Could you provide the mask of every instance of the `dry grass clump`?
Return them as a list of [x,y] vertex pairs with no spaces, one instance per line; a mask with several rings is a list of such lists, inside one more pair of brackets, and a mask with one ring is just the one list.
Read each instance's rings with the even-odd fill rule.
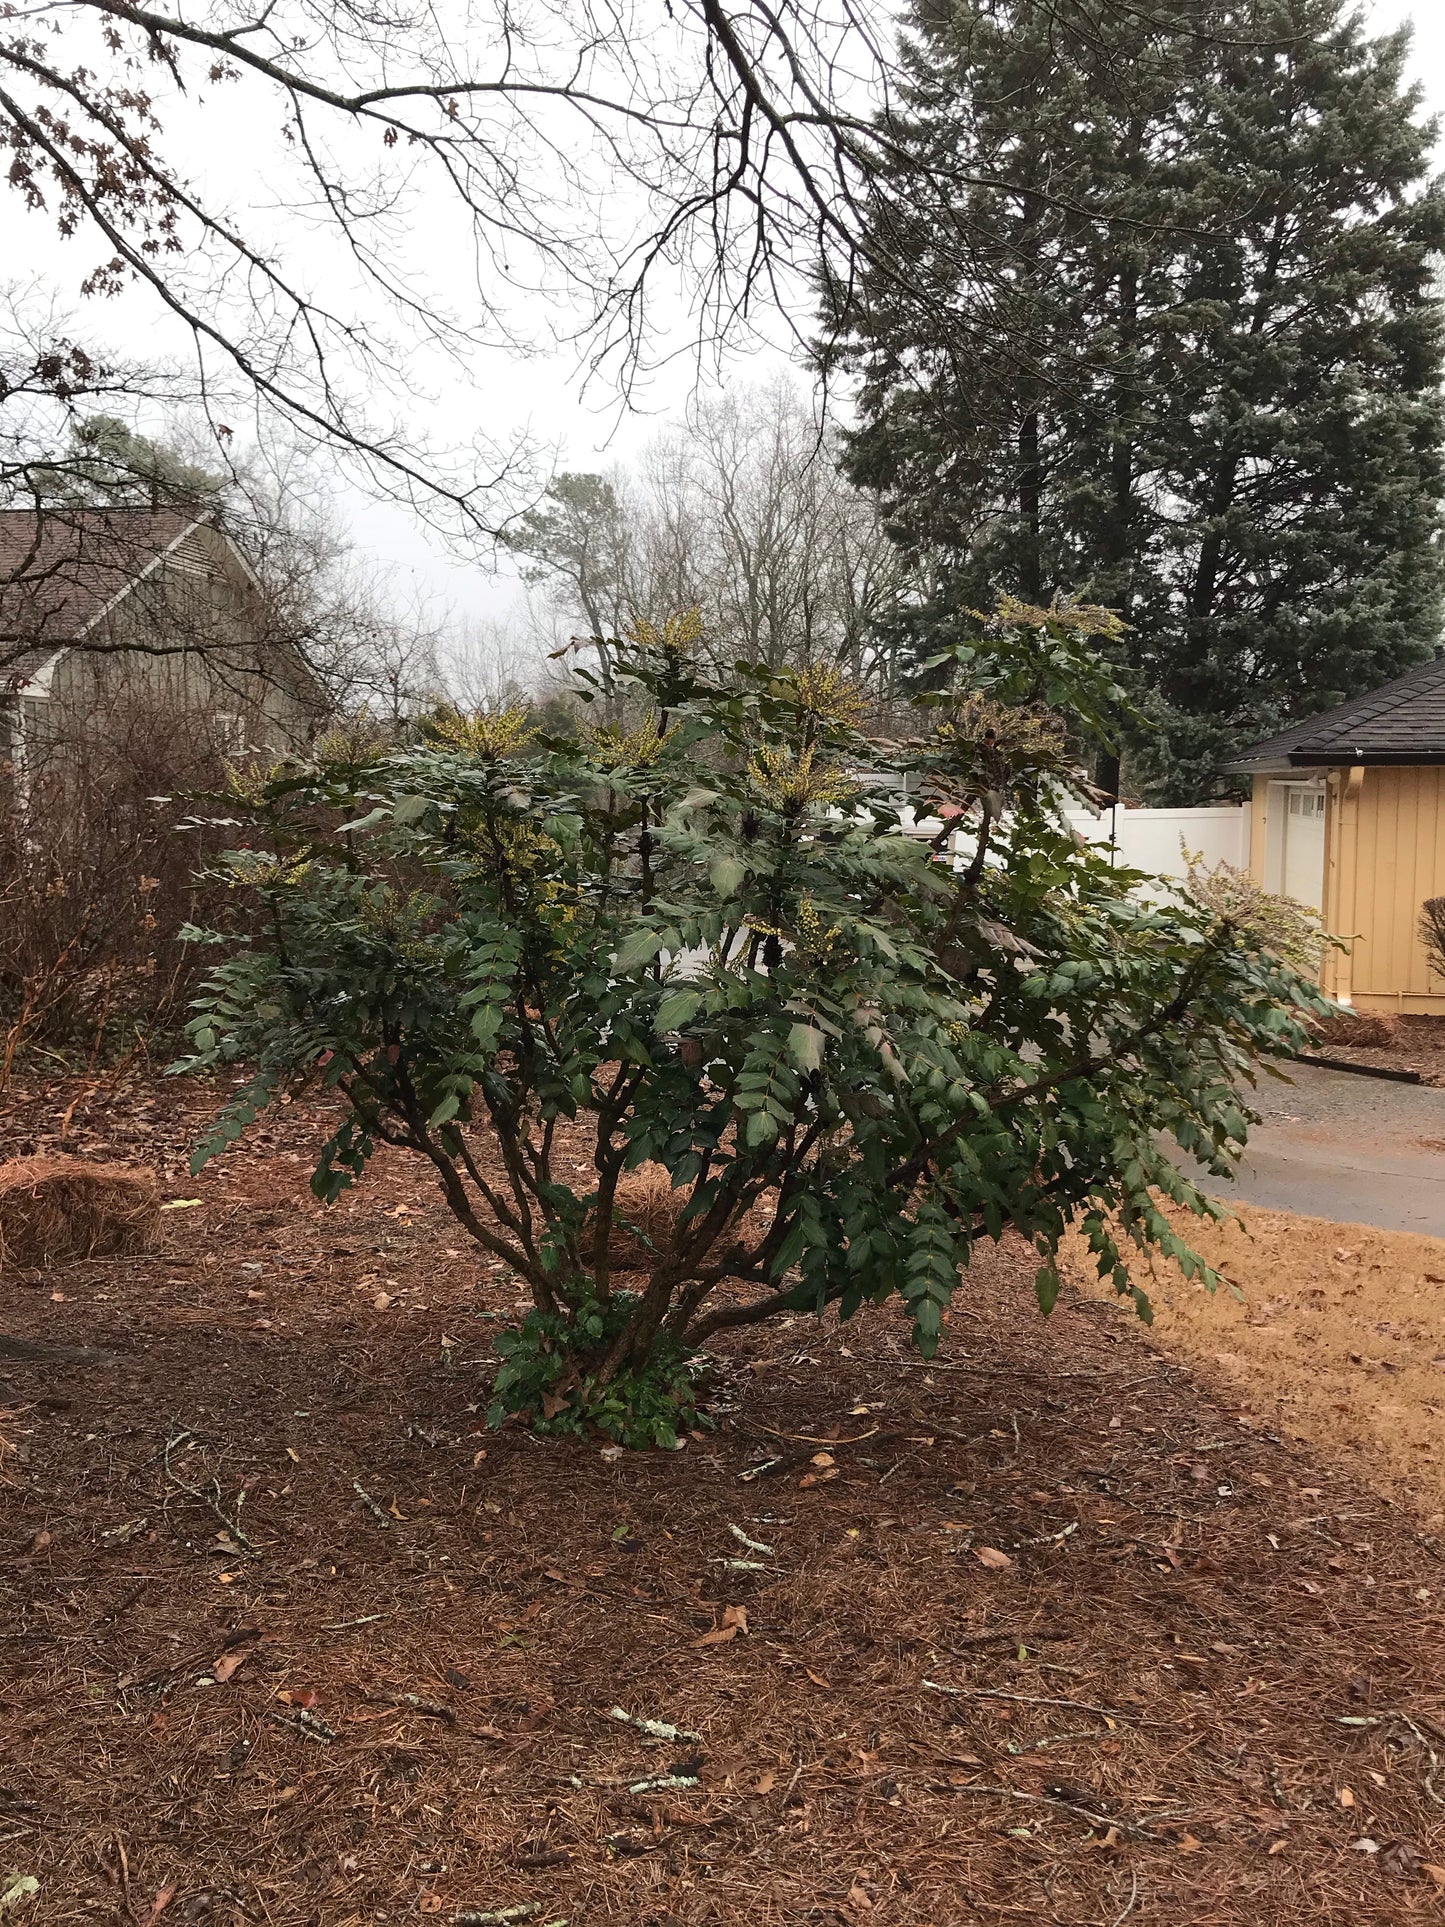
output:
[[653,1271],[658,1253],[667,1249],[689,1194],[688,1189],[674,1190],[669,1172],[661,1164],[651,1161],[626,1174],[618,1182],[614,1200],[614,1210],[607,1250],[610,1270],[620,1273]]
[[[616,1188],[612,1226],[608,1242],[609,1270],[618,1274],[653,1272],[659,1254],[668,1251],[691,1193],[690,1184],[675,1190],[666,1167],[652,1160],[623,1175]],[[753,1236],[766,1221],[767,1193],[738,1228]],[[726,1236],[713,1251],[712,1258],[719,1256],[731,1239]],[[589,1216],[587,1231],[595,1238],[595,1230]],[[590,1239],[583,1249],[590,1251]]]
[[1393,1048],[1401,1042],[1399,1019],[1392,1014],[1373,1012],[1342,1012],[1336,1015],[1315,1020],[1313,1027],[1316,1040],[1320,1045],[1335,1048]]
[[0,1163],[0,1264],[37,1268],[68,1260],[141,1252],[154,1246],[160,1226],[160,1201],[155,1180],[147,1173],[124,1167],[56,1157],[37,1157]]
[[[1159,1344],[1250,1405],[1275,1412],[1294,1433],[1324,1451],[1344,1450],[1357,1457],[1373,1484],[1422,1504],[1437,1525],[1445,1518],[1445,1240],[1315,1219],[1243,1205],[1237,1220],[1217,1225],[1177,1216],[1175,1221],[1192,1246],[1242,1291],[1244,1303],[1225,1290],[1213,1295],[1162,1260],[1136,1269],[1156,1308],[1154,1335]],[[1099,1282],[1085,1245],[1073,1237],[1068,1254],[1069,1276],[1084,1291],[1112,1298],[1112,1288]]]

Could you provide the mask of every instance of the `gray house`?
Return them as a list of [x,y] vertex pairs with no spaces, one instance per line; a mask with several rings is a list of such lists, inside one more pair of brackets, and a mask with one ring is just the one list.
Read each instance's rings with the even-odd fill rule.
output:
[[188,761],[299,747],[313,733],[326,708],[324,694],[295,646],[271,633],[266,599],[242,552],[208,514],[172,508],[0,510],[0,758],[8,764],[11,794],[29,792],[40,770],[68,756],[123,755],[123,739],[142,716]]

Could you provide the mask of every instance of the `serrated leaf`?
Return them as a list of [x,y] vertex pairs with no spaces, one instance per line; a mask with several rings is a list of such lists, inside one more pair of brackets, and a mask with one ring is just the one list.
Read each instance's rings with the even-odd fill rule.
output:
[[806,1071],[814,1071],[822,1065],[824,1052],[824,1037],[821,1030],[810,1024],[794,1024],[790,1029],[788,1041],[789,1052],[799,1067]]
[[691,1020],[703,1002],[702,993],[690,990],[675,990],[665,995],[657,1006],[653,1020],[655,1030],[662,1032],[675,1030]]
[[720,854],[714,858],[709,867],[709,877],[713,887],[722,898],[730,898],[735,894],[746,874],[746,867],[740,860],[730,854]]
[[618,950],[613,961],[614,971],[619,975],[626,975],[652,962],[662,948],[662,940],[658,933],[649,929],[641,928],[631,933]]
[[367,830],[388,819],[392,815],[388,806],[377,806],[359,818],[342,825],[337,833],[344,834]]

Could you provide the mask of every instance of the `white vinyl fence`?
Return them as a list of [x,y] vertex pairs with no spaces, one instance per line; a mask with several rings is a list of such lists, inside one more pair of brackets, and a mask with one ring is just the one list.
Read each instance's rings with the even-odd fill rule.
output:
[[[1247,804],[1180,809],[1133,808],[1121,805],[1098,814],[1083,808],[1066,810],[1064,817],[1077,834],[1093,845],[1111,847],[1113,864],[1167,879],[1182,879],[1188,872],[1184,851],[1199,859],[1206,870],[1223,861],[1235,868],[1247,868],[1250,860],[1250,808]],[[904,811],[904,832],[921,838],[935,836],[943,825],[937,817],[914,818],[911,811]],[[949,840],[955,862],[966,862],[974,849],[973,839],[964,831]]]
[[1249,804],[1172,809],[1132,808],[1121,805],[1099,814],[1081,809],[1066,812],[1071,827],[1092,844],[1113,846],[1115,864],[1166,877],[1181,878],[1188,872],[1181,848],[1202,858],[1203,868],[1211,868],[1222,861],[1236,868],[1247,868],[1250,858],[1250,805]]

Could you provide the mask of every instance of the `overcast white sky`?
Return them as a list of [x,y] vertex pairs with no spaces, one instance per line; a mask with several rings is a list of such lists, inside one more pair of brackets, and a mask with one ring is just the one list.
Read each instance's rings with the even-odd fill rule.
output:
[[[684,410],[697,373],[687,353],[637,393],[641,408],[623,412],[604,386],[584,394],[573,354],[552,344],[560,313],[534,304],[526,313],[533,352],[517,356],[495,348],[479,358],[465,381],[437,357],[416,356],[391,406],[432,426],[439,439],[463,443],[481,433],[503,444],[522,436],[553,452],[558,468],[599,468],[631,458],[664,421]],[[460,557],[400,508],[373,503],[351,488],[343,495],[357,543],[384,563],[400,593],[414,588],[450,605],[460,621],[503,617],[518,601],[518,584],[508,571],[498,578],[482,548]],[[288,239],[296,233],[296,215],[287,206],[280,148],[274,170],[256,148],[264,132],[246,121],[240,95],[211,90],[196,126],[180,135],[200,171],[225,187],[246,181],[250,219],[267,218],[265,177],[277,181],[271,211],[289,223]],[[87,240],[82,254],[57,242],[51,221],[24,216],[13,194],[0,198],[0,281],[17,271],[44,285],[73,286],[94,264],[94,245]],[[401,245],[418,278],[465,307],[474,264],[443,210],[431,200],[411,208]],[[1413,18],[1415,37],[1412,66],[1430,109],[1445,119],[1445,0],[1366,0],[1369,23],[1381,32]],[[154,319],[149,307],[125,301],[88,305],[87,324],[138,353],[153,340]],[[779,320],[768,343],[753,342],[724,371],[728,382],[761,382],[788,365],[788,330]],[[317,259],[313,270],[330,287],[337,267]],[[679,313],[676,341],[686,351],[687,318]],[[248,154],[245,170],[236,170],[233,155]]]
[[[693,372],[685,356],[669,377],[658,380],[646,394],[646,413],[621,412],[600,393],[590,400],[581,395],[564,355],[497,369],[499,389],[506,388],[506,404],[498,396],[498,415],[528,429],[560,450],[560,467],[599,468],[629,457],[658,429],[659,419],[682,411],[693,386]],[[515,583],[494,580],[475,567],[459,567],[396,509],[358,505],[358,535],[392,558],[399,568],[457,605],[484,614],[502,614],[516,598]],[[1445,124],[1445,0],[1373,0],[1366,9],[1372,28],[1383,33],[1407,21],[1414,25],[1412,70],[1430,108]],[[782,328],[772,354],[751,352],[733,362],[728,379],[753,382],[788,364]],[[1445,168],[1445,139],[1441,139],[1440,164]]]

